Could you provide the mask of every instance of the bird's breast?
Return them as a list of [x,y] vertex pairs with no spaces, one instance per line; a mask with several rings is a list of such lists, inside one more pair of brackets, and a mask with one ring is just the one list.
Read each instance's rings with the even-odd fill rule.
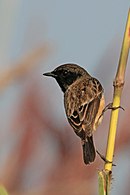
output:
[[99,107],[95,120],[93,127],[93,130],[96,130],[98,126],[102,121],[103,117],[102,113],[105,106],[105,101],[104,94],[103,94],[101,99],[100,102]]

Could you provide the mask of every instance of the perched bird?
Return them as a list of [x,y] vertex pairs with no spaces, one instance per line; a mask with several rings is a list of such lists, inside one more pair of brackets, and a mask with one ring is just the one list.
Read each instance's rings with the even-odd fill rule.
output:
[[83,154],[84,164],[88,164],[92,163],[95,159],[96,155],[96,151],[94,146],[93,137],[93,133],[97,128],[99,124],[102,120],[102,114],[105,104],[103,91],[104,91],[102,86],[100,82],[95,78],[94,78],[84,69],[78,65],[77,64],[73,64],[69,63],[71,64],[65,64],[58,66],[54,71],[47,73],[45,73],[42,75],[54,77],[55,78],[64,94],[64,104],[67,117],[68,120],[70,124],[73,128],[75,133],[81,138],[81,141],[83,149]]

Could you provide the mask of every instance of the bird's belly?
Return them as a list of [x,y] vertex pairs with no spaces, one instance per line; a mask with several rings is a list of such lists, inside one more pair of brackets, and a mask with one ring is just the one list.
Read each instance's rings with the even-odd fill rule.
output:
[[98,126],[102,121],[103,117],[102,112],[105,106],[105,102],[104,95],[102,95],[102,97],[100,101],[99,109],[97,114],[95,120],[93,127],[93,130],[96,130]]

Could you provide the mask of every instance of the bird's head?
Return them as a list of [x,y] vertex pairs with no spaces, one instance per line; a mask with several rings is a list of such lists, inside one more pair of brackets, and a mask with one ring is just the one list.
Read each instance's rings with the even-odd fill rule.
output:
[[85,69],[84,69],[78,65],[76,64],[64,64],[59,66],[51,72],[45,73],[42,75],[54,77],[58,83],[61,88],[63,92],[65,92],[69,86],[73,83],[79,78],[85,75],[87,75],[89,78],[90,76]]

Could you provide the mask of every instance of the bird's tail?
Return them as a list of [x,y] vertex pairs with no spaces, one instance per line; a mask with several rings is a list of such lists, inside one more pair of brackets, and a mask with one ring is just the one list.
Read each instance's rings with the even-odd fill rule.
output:
[[93,162],[95,160],[96,154],[96,153],[93,141],[93,137],[92,136],[90,137],[87,136],[86,140],[84,142],[84,139],[82,144],[83,150],[83,156],[84,162],[85,164],[89,164]]

